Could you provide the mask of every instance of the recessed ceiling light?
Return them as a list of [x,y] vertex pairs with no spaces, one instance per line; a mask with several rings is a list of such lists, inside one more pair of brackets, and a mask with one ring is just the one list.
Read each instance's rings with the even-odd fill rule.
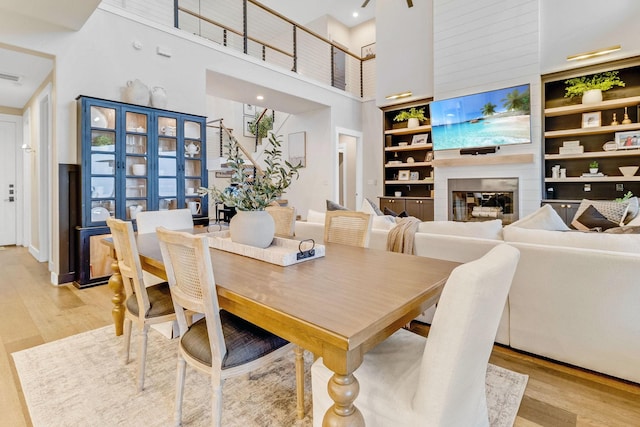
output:
[[256,100],[263,100],[264,98],[264,96],[260,95],[259,94],[256,98],[258,99]]
[[358,12],[354,11],[352,15],[355,19],[356,18],[359,16]]

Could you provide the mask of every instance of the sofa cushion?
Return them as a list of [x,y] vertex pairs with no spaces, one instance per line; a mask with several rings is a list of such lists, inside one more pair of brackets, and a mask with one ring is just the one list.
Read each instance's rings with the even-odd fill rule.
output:
[[542,245],[558,246],[600,250],[617,252],[640,253],[640,235],[630,234],[615,234],[591,232],[567,231],[562,232],[557,231],[526,229],[518,227],[505,227],[503,231],[505,241],[517,243],[530,243]]
[[474,222],[442,221],[426,221],[421,223],[418,228],[418,232],[459,236],[480,238],[502,240],[502,222],[499,218],[494,220]]
[[517,227],[530,229],[553,230],[562,231],[569,230],[569,228],[551,205],[544,205],[532,213],[509,225],[508,227]]
[[572,221],[572,225],[578,230],[586,231],[588,230],[595,229],[606,230],[612,228],[619,227],[619,224],[608,219],[596,209],[593,205],[589,205],[580,216]]
[[628,200],[623,202],[611,201],[606,201],[583,199],[580,204],[572,221],[571,225],[577,229],[580,229],[580,223],[573,224],[584,212],[589,206],[593,206],[596,210],[609,220],[615,222],[621,226],[624,225],[624,220],[628,212],[630,203]]

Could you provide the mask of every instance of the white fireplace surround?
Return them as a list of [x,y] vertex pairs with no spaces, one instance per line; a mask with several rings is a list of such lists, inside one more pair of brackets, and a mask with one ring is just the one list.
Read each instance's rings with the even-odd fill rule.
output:
[[[447,180],[448,210],[448,219],[459,221],[502,219],[505,225],[517,220],[519,216],[519,179],[515,177],[501,177],[497,178],[451,178]],[[483,200],[489,202],[492,197],[494,202],[483,206]],[[498,203],[502,207],[497,207],[495,203],[499,197],[503,203]]]

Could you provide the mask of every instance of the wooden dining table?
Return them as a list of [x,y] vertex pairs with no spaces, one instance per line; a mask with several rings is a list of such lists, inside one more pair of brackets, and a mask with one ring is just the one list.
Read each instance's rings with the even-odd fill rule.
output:
[[[359,391],[359,384],[353,373],[362,363],[364,354],[417,316],[436,302],[449,275],[458,263],[385,251],[334,244],[325,244],[325,256],[284,267],[217,249],[210,250],[220,307],[261,327],[323,358],[323,362],[334,374],[328,386],[335,405],[326,412],[323,422],[323,426],[365,426],[362,415],[354,403]],[[136,236],[143,269],[157,276],[167,278],[156,235],[152,233]],[[119,313],[125,313],[122,304],[124,299],[117,276],[111,284],[114,290],[114,318],[118,332]]]

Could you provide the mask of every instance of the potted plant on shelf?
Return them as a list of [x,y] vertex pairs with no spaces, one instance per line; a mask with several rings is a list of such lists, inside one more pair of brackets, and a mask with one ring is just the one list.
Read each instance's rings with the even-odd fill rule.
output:
[[407,128],[411,128],[418,127],[421,121],[426,121],[427,119],[424,114],[424,108],[417,109],[413,107],[408,110],[404,110],[399,113],[394,117],[393,121],[400,122],[407,121]]
[[582,104],[588,104],[597,103],[602,101],[602,92],[611,89],[616,86],[624,87],[625,83],[618,77],[618,71],[610,71],[587,76],[578,77],[566,80],[565,97],[572,98],[578,96],[582,96]]
[[281,142],[282,137],[269,134],[269,144],[264,151],[266,168],[264,170],[256,166],[249,167],[242,155],[240,143],[232,135],[226,145],[228,155],[227,164],[232,172],[229,186],[221,190],[215,187],[207,188],[200,188],[200,193],[210,195],[212,199],[221,202],[227,206],[236,208],[237,212],[230,221],[229,227],[231,240],[238,243],[265,248],[269,246],[273,240],[275,228],[273,219],[265,209],[284,193],[284,192],[299,175],[300,164],[294,166],[289,162],[282,159]]
[[599,172],[598,171],[599,165],[597,161],[592,161],[589,165],[589,170],[591,174],[595,174]]

